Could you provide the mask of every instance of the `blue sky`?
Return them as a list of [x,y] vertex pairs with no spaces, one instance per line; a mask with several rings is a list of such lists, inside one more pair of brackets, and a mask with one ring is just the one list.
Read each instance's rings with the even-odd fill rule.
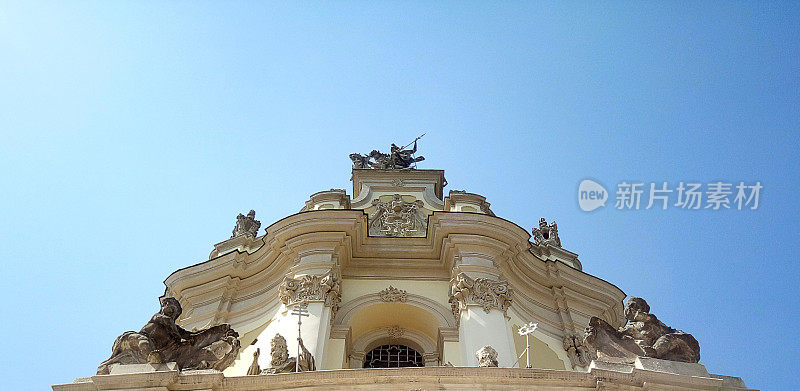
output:
[[[93,373],[121,331],[139,329],[156,310],[164,279],[173,271],[206,259],[214,244],[229,237],[236,215],[254,208],[264,227],[298,211],[311,193],[332,188],[351,188],[348,153],[387,148],[390,142],[405,143],[426,131],[418,152],[426,157],[419,168],[444,169],[451,189],[464,189],[486,196],[496,214],[530,230],[542,216],[558,222],[563,246],[579,254],[585,271],[612,282],[628,294],[646,298],[661,321],[695,335],[701,344],[701,361],[711,372],[743,377],[750,387],[771,390],[797,389],[798,340],[792,328],[800,318],[797,255],[800,250],[798,191],[800,16],[797,2],[550,2],[274,2],[11,2],[0,3],[0,262],[4,283],[2,373],[13,389],[41,389]],[[588,214],[577,207],[577,185],[590,177],[612,190],[621,181],[658,182],[760,182],[763,186],[758,210],[615,210],[612,204]]]

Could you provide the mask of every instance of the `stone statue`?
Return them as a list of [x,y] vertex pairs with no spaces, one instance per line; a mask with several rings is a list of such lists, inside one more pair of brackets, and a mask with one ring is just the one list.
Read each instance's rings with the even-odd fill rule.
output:
[[626,303],[624,311],[628,323],[619,329],[615,329],[600,318],[592,317],[586,330],[584,341],[591,351],[595,351],[598,359],[604,361],[633,363],[637,356],[649,357],[658,359],[693,363],[697,363],[700,358],[700,349],[697,340],[690,334],[679,331],[667,326],[650,313],[650,308],[644,299],[636,297],[630,297]]
[[262,223],[254,218],[256,213],[254,210],[250,210],[246,216],[240,213],[237,218],[236,224],[232,232],[231,238],[243,235],[248,235],[254,237],[258,235],[258,231]]
[[161,299],[161,308],[139,332],[127,331],[117,338],[113,345],[111,357],[99,365],[97,375],[109,374],[111,364],[135,364],[176,362],[179,369],[210,369],[223,370],[233,363],[238,353],[240,346],[237,333],[227,324],[218,325],[205,330],[190,332],[176,325],[175,321],[182,312],[180,304],[175,298],[168,297]]
[[545,218],[541,218],[539,222],[539,228],[533,228],[532,232],[534,239],[536,245],[544,245],[548,244],[557,247],[561,247],[561,242],[558,233],[557,225],[555,221],[549,224],[549,226]]
[[[271,347],[271,367],[261,373],[282,373],[295,372],[297,359],[289,356],[287,343],[284,337],[277,333],[270,343]],[[299,340],[301,352],[299,364],[299,371],[312,371],[316,370],[314,359],[303,343],[301,338]]]
[[376,150],[372,150],[369,154],[363,155],[356,153],[349,154],[349,156],[353,163],[353,168],[360,169],[372,168],[373,169],[413,169],[412,165],[425,159],[423,156],[415,157],[413,155],[417,150],[417,141],[421,136],[414,141],[412,150],[408,150],[404,147],[400,147],[393,143],[390,147],[390,153],[386,154]]
[[260,355],[260,348],[257,348],[255,352],[253,354],[253,361],[250,367],[248,368],[247,375],[258,375],[261,373],[261,369],[258,363],[258,359]]
[[413,164],[420,161],[424,160],[424,156],[421,156],[414,158],[413,155],[417,150],[417,141],[415,140],[413,145],[414,145],[412,150],[406,150],[400,147],[393,143],[390,148],[391,152],[390,155],[392,162],[393,167],[400,168],[408,168]]
[[353,163],[353,168],[364,169],[371,168],[370,161],[370,156],[364,156],[360,154],[356,153],[351,153],[350,157]]
[[476,353],[476,357],[478,360],[478,367],[498,367],[498,354],[496,350],[491,346],[487,345],[480,349]]

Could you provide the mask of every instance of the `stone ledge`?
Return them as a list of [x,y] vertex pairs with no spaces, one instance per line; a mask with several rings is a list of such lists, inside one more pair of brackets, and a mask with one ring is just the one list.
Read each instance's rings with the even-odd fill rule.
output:
[[392,390],[427,389],[444,390],[484,389],[489,390],[523,390],[545,388],[554,388],[560,390],[588,391],[597,389],[598,385],[615,385],[632,391],[659,388],[678,388],[686,390],[702,390],[741,391],[744,384],[741,379],[717,375],[702,377],[660,372],[637,368],[629,364],[630,371],[617,371],[595,367],[588,372],[540,369],[460,367],[441,367],[325,370],[309,372],[247,376],[225,377],[220,372],[196,371],[172,371],[117,375],[92,376],[91,382],[55,385],[52,390],[59,391],[141,390],[178,390],[195,391],[212,389],[216,391],[256,391],[293,389],[314,390],[367,390],[371,389]]

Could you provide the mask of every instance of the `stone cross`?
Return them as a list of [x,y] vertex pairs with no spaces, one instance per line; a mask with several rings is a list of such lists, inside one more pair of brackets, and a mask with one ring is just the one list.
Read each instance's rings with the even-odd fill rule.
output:
[[299,372],[299,365],[301,354],[301,333],[302,317],[309,316],[307,308],[307,304],[303,303],[295,306],[290,315],[294,315],[298,317],[298,344],[297,351],[296,368],[295,372]]

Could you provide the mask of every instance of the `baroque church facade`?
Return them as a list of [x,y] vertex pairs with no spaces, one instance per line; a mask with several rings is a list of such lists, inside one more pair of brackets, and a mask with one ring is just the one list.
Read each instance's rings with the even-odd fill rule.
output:
[[300,211],[262,229],[253,211],[238,216],[231,237],[215,245],[207,261],[175,271],[167,279],[160,310],[140,332],[126,332],[114,341],[112,356],[100,365],[95,376],[76,379],[75,383],[52,386],[54,390],[262,390],[285,389],[322,390],[382,389],[400,390],[461,389],[512,390],[739,390],[747,388],[740,378],[710,374],[699,361],[699,346],[691,335],[669,328],[652,315],[643,300],[624,306],[625,293],[610,283],[582,271],[578,255],[561,246],[557,224],[543,219],[531,232],[494,214],[484,196],[460,190],[445,191],[446,182],[443,170],[417,169],[413,151],[393,146],[389,153],[353,154],[352,193],[336,188],[312,194]]

